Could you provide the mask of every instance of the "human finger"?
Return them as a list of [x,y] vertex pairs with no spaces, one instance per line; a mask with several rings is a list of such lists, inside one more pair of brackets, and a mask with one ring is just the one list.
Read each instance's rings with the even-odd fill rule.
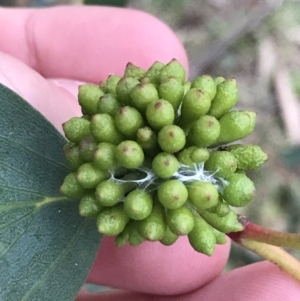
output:
[[113,238],[107,238],[103,241],[89,276],[87,282],[114,287],[121,289],[132,290],[147,293],[171,295],[186,293],[202,286],[216,278],[222,271],[227,261],[230,247],[230,243],[221,246],[217,246],[214,254],[210,257],[199,253],[193,250],[188,241],[187,237],[180,237],[174,245],[166,247],[158,242],[146,242],[136,247],[127,246],[120,248],[116,248]]
[[188,63],[186,53],[182,45],[177,37],[170,28],[156,18],[146,13],[130,9],[124,9],[108,7],[101,7],[69,6],[43,9],[10,9],[0,8],[0,50],[13,56],[22,61],[45,77],[50,78],[65,78],[97,83],[111,73],[122,74],[125,66],[129,61],[146,69],[156,60],[166,63],[176,57],[187,69]]
[[77,301],[119,301],[123,300],[140,301],[149,301],[153,300],[160,301],[196,301],[203,300],[226,301],[264,301],[268,300],[273,301],[294,301],[300,299],[300,285],[288,275],[272,263],[264,261],[236,269],[220,276],[206,286],[194,291],[183,295],[171,296],[157,296],[130,292],[116,291],[98,295],[94,294],[79,295]]

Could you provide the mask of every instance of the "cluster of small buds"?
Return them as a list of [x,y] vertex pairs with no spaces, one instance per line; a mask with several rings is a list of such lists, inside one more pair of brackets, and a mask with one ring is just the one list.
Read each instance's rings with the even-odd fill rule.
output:
[[241,207],[246,205],[254,198],[255,186],[245,173],[249,170],[256,170],[267,160],[267,156],[257,145],[230,144],[250,135],[254,128],[256,120],[256,112],[232,110],[238,99],[238,89],[235,79],[214,78],[207,75],[200,76],[191,82],[186,81],[186,72],[179,62],[174,59],[166,65],[157,61],[146,71],[131,63],[127,64],[123,77],[112,75],[98,85],[83,84],[79,89],[78,99],[82,110],[82,117],[73,117],[62,125],[65,135],[69,141],[64,148],[64,153],[71,170],[61,187],[61,192],[66,196],[80,199],[79,212],[84,217],[95,218],[98,231],[104,235],[115,236],[116,246],[122,246],[128,243],[134,247],[146,241],[159,241],[165,245],[172,245],[181,235],[187,235],[191,245],[196,251],[209,255],[213,254],[216,244],[226,243],[225,233],[240,231],[244,228],[239,222],[238,217],[231,207]]

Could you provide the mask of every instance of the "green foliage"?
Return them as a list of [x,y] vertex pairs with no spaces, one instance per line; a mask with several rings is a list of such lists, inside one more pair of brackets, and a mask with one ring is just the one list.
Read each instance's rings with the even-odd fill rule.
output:
[[88,273],[95,257],[101,240],[94,223],[87,219],[80,217],[78,211],[78,202],[60,195],[59,188],[65,177],[69,172],[62,150],[65,140],[51,124],[38,112],[19,96],[4,86],[0,84],[0,215],[0,301],[7,301],[63,301],[74,300]]
[[[199,228],[189,239],[193,248],[208,255],[212,255],[215,245],[225,242],[225,236],[219,234],[220,231],[226,233],[243,230],[243,226],[239,221],[238,216],[229,206],[241,207],[247,204],[253,199],[255,188],[251,180],[244,174],[248,169],[264,162],[267,157],[260,149],[262,160],[257,160],[257,151],[253,153],[253,148],[242,148],[224,146],[214,149],[216,145],[233,142],[249,135],[255,126],[256,114],[251,111],[230,111],[237,101],[238,91],[235,79],[213,78],[207,75],[197,77],[191,84],[185,85],[186,72],[180,62],[175,59],[166,64],[155,62],[146,71],[131,63],[127,64],[122,76],[111,75],[99,85],[105,93],[95,104],[94,86],[86,85],[80,88],[85,91],[84,102],[79,100],[84,116],[69,120],[64,124],[74,123],[74,127],[64,126],[66,137],[74,141],[80,137],[84,137],[79,143],[79,155],[85,154],[84,162],[74,173],[74,168],[79,162],[76,149],[67,151],[70,143],[63,149],[73,172],[66,177],[60,190],[64,195],[79,198],[86,194],[96,196],[87,200],[81,199],[80,212],[83,216],[96,216],[97,230],[104,235],[115,236],[116,246],[121,247],[128,243],[132,246],[137,246],[146,241],[160,241],[165,245],[172,245],[180,235],[187,235],[192,231],[195,224],[194,215],[202,216],[203,223],[198,222]],[[93,106],[99,109],[103,97],[112,93],[116,96],[115,102],[121,105],[114,116],[104,113],[88,115],[87,109]],[[97,141],[101,144],[111,143],[111,154],[98,157],[98,152],[91,151],[97,148],[85,140]],[[211,224],[207,234],[211,243],[206,246],[205,237],[197,234],[205,223]],[[205,115],[213,108],[215,101],[219,104],[213,111],[216,116]],[[112,177],[107,181],[101,175],[106,173]],[[84,124],[89,123],[92,139]],[[238,162],[243,163],[238,167],[244,171],[237,170]],[[103,164],[108,158],[111,164]],[[161,98],[163,92],[167,99]],[[169,230],[175,235],[168,235]],[[101,205],[99,209],[97,203]]]

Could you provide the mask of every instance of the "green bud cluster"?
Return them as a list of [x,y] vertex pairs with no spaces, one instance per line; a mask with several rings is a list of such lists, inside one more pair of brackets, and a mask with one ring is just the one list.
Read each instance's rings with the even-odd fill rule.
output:
[[174,59],[167,64],[155,62],[147,71],[131,63],[127,65],[123,76],[111,75],[98,85],[85,84],[79,87],[78,100],[83,116],[71,118],[62,125],[68,141],[64,148],[64,153],[70,168],[70,174],[65,178],[60,191],[67,196],[80,199],[79,214],[88,218],[95,218],[98,231],[104,235],[115,236],[116,246],[122,246],[128,243],[134,247],[146,241],[158,241],[167,246],[174,244],[179,236],[187,235],[191,245],[196,251],[209,255],[213,254],[216,244],[224,244],[226,240],[225,233],[241,231],[243,227],[232,207],[241,207],[246,205],[254,198],[255,190],[254,184],[247,176],[247,171],[258,169],[267,159],[267,155],[256,145],[231,144],[250,135],[254,128],[256,120],[256,112],[233,109],[238,99],[238,90],[236,80],[202,75],[190,82],[186,81],[186,72],[179,62]]

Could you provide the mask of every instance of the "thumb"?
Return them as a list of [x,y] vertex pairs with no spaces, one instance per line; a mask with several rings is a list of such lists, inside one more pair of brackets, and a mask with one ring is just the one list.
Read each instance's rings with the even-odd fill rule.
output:
[[62,133],[62,123],[74,116],[78,116],[81,114],[79,105],[74,94],[79,83],[74,81],[55,81],[46,79],[23,63],[15,58],[4,53],[0,52],[0,83],[14,91],[27,101],[42,114]]

